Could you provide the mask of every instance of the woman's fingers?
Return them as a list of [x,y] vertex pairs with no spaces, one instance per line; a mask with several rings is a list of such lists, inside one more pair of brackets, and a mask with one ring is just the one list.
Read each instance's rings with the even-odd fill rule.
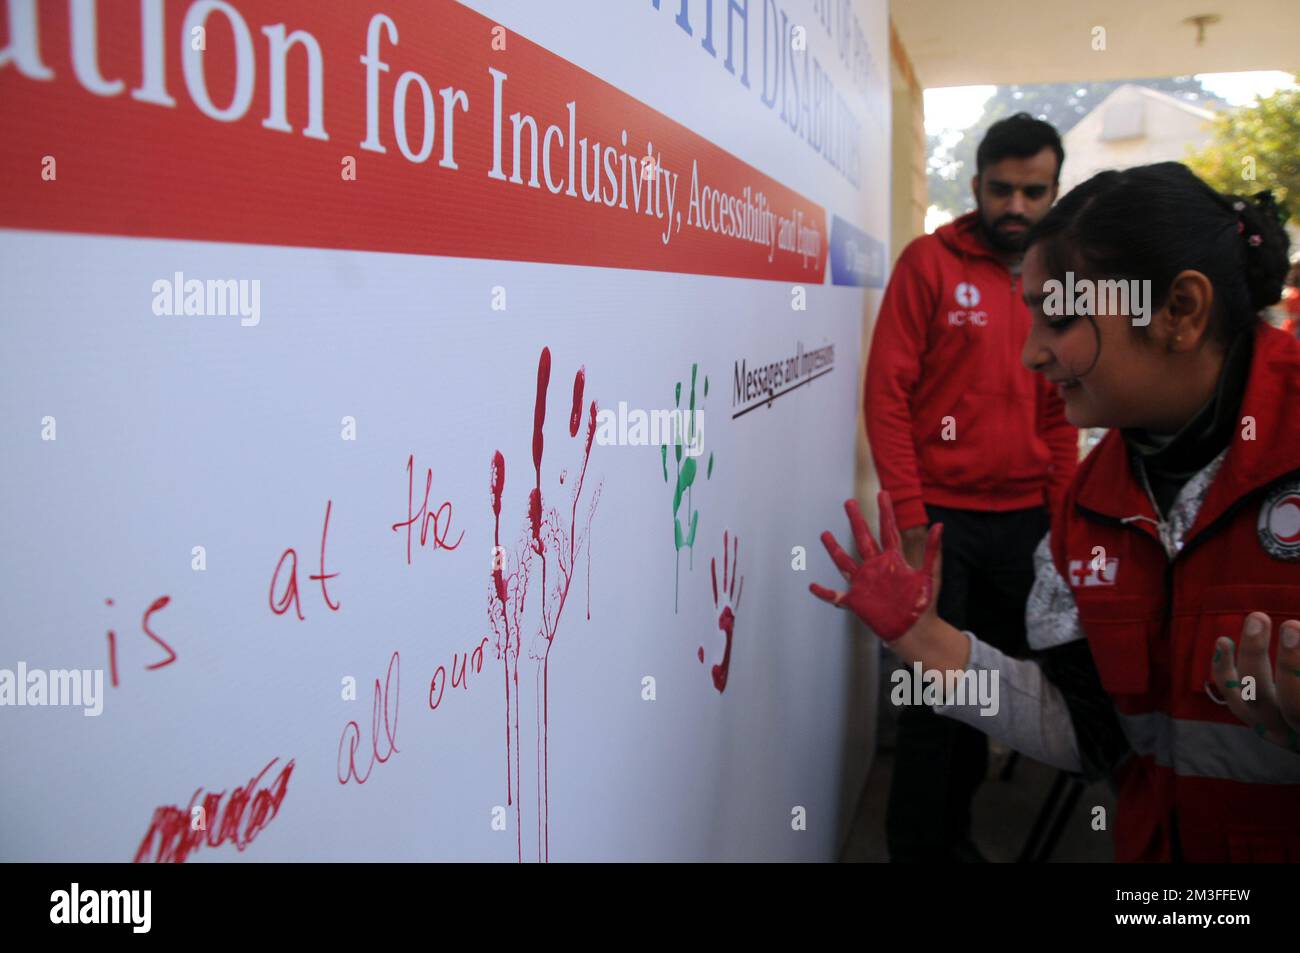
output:
[[1241,699],[1240,680],[1234,659],[1235,645],[1230,638],[1223,637],[1216,640],[1212,666],[1213,679],[1217,690],[1235,716],[1244,723],[1250,726],[1254,725],[1254,713],[1249,710]]
[[1243,624],[1243,631],[1236,653],[1235,662],[1240,681],[1239,687],[1243,702],[1254,712],[1256,724],[1262,724],[1266,730],[1285,738],[1286,726],[1278,709],[1269,651],[1272,634],[1272,621],[1266,613],[1249,613]]
[[839,592],[813,583],[809,585],[810,591],[817,597],[840,608],[846,593]]
[[1292,731],[1300,735],[1300,619],[1284,621],[1280,628],[1280,644],[1277,657],[1275,688],[1280,713]]
[[846,580],[850,580],[857,568],[857,564],[844,551],[840,546],[832,533],[825,531],[820,537],[823,544],[834,563],[844,576]]
[[881,548],[885,551],[896,550],[901,552],[901,540],[891,499],[887,491],[881,490],[878,495],[878,503],[880,522]]
[[1244,622],[1240,650],[1230,638],[1217,639],[1212,666],[1216,687],[1235,716],[1253,729],[1261,737],[1285,746],[1289,744],[1289,730],[1282,718],[1274,697],[1273,680],[1267,662],[1270,621],[1265,613],[1250,613]]
[[851,499],[845,502],[845,508],[860,557],[865,561],[878,554],[879,550],[874,541],[863,517],[857,499]]

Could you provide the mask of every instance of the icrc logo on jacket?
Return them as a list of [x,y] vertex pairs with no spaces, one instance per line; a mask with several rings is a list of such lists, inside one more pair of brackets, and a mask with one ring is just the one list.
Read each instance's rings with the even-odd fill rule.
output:
[[1257,527],[1261,545],[1268,554],[1280,560],[1300,561],[1300,478],[1284,484],[1268,496],[1261,505]]
[[1119,559],[1115,557],[1103,560],[1097,557],[1090,559],[1069,561],[1069,583],[1074,588],[1083,588],[1115,585],[1118,572]]
[[954,288],[954,297],[957,303],[963,307],[948,311],[948,326],[957,327],[968,325],[979,327],[987,326],[988,312],[976,307],[981,299],[980,291],[976,286],[968,282],[961,282]]
[[956,302],[964,308],[973,308],[979,305],[981,298],[979,290],[976,286],[968,282],[961,282],[956,286],[954,294]]

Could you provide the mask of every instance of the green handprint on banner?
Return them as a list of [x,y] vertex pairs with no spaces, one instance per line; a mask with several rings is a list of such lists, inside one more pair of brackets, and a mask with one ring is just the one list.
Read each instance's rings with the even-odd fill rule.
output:
[[[678,604],[680,560],[680,551],[684,548],[688,549],[689,568],[693,568],[693,548],[698,528],[699,512],[693,509],[692,489],[698,473],[696,457],[699,453],[700,423],[703,401],[708,395],[708,376],[704,378],[700,410],[696,410],[696,387],[698,364],[692,364],[691,384],[687,411],[683,414],[681,410],[682,384],[678,381],[675,388],[675,412],[672,416],[674,429],[675,481],[670,476],[667,467],[668,443],[661,444],[661,462],[665,481],[674,485],[673,500],[674,540],[676,555],[675,578],[675,612]],[[710,452],[705,477],[710,480],[713,468],[713,456]],[[685,515],[681,513],[683,498],[686,503]],[[684,447],[690,447],[695,453],[684,452]]]

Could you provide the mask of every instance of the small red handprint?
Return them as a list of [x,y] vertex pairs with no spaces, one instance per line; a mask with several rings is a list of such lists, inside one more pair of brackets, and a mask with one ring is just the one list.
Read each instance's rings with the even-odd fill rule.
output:
[[[724,633],[725,639],[724,653],[721,662],[712,667],[713,684],[720,694],[724,691],[728,680],[732,649],[735,620],[743,590],[743,577],[739,579],[739,589],[737,589],[738,565],[738,538],[729,538],[729,534],[724,531],[724,561],[722,587],[719,591],[716,558],[711,558],[711,572],[715,610],[721,608],[717,627]],[[705,662],[705,652],[702,645],[697,652],[701,663]]]
[[932,526],[927,537],[922,570],[912,569],[903,556],[894,511],[888,493],[882,491],[878,497],[882,547],[877,547],[854,499],[848,500],[845,507],[862,562],[857,563],[843,551],[830,531],[822,533],[821,540],[850,587],[847,592],[831,590],[814,583],[809,588],[814,595],[841,608],[849,608],[884,641],[892,641],[906,634],[930,607],[937,592],[935,562],[940,546],[942,523]]

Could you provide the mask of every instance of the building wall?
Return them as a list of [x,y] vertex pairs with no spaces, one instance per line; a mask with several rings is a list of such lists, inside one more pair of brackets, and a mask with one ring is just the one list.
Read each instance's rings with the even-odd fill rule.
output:
[[896,260],[903,247],[913,238],[923,233],[928,197],[926,174],[927,153],[924,120],[923,92],[906,52],[891,21],[892,144],[891,223],[891,261]]
[[[1211,135],[1208,115],[1199,110],[1194,112],[1146,93],[1137,87],[1127,86],[1120,88],[1086,116],[1063,137],[1066,159],[1061,178],[1062,194],[1101,170],[1128,167],[1162,161],[1184,161],[1188,151],[1208,144]],[[1109,141],[1101,139],[1107,111],[1113,107],[1124,107],[1140,103],[1144,111],[1143,134],[1133,138]]]
[[[908,242],[923,233],[928,197],[926,170],[927,157],[924,118],[923,91],[891,21],[890,29],[891,93],[891,189],[890,261],[894,262]],[[879,487],[865,433],[865,421],[860,408],[857,432],[857,496],[874,527],[876,514],[875,498]],[[874,328],[875,302],[869,308],[862,325],[862,366],[859,371],[857,393],[861,395],[866,361]]]
[[[891,22],[890,31],[891,118],[890,259],[892,264],[908,241],[923,233],[928,196],[926,177],[926,146],[922,89]],[[874,759],[874,747],[877,734],[880,643],[855,621],[858,638],[854,639],[848,678],[852,685],[872,685],[872,690],[861,693],[860,704],[851,707],[848,716],[856,737],[870,738],[873,750],[861,774],[853,773],[845,779],[846,805],[853,809]],[[855,452],[855,493],[872,528],[878,532],[876,498],[879,485],[866,438],[864,413],[859,399]],[[861,360],[856,394],[861,395],[866,361],[882,289],[871,292],[862,321]],[[840,819],[842,835],[847,835],[853,810]],[[843,539],[846,523],[830,528]],[[849,764],[855,765],[856,753],[850,752]]]

